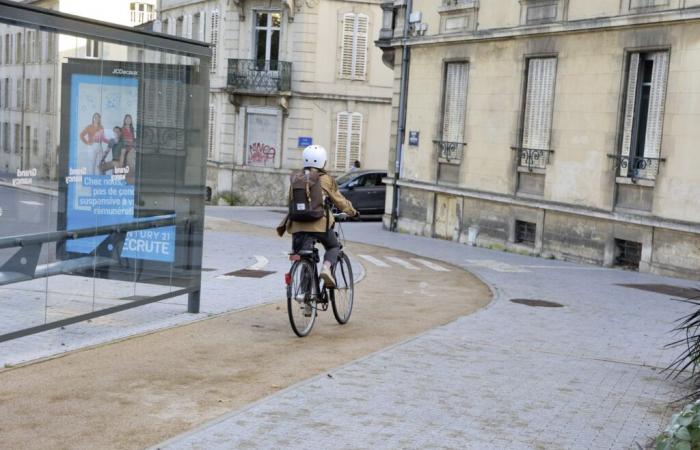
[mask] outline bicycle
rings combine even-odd
[[[303,250],[289,255],[289,259],[293,262],[289,272],[284,276],[287,288],[287,306],[289,319],[292,329],[297,336],[302,337],[307,336],[313,327],[319,310],[327,311],[330,302],[335,320],[342,325],[347,323],[352,312],[354,292],[354,280],[350,260],[343,250],[343,240],[341,241],[339,259],[331,269],[336,282],[336,287],[326,287],[325,283],[321,284],[318,267],[320,261],[319,252],[316,247],[318,241],[314,242],[312,250]],[[348,218],[347,213],[334,214],[342,235],[342,229],[338,223]],[[334,233],[340,238],[338,231]]]

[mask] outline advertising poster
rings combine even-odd
[[[115,68],[112,72],[99,75],[72,73],[70,81],[69,150],[66,183],[66,208],[65,217],[67,230],[75,230],[156,219],[160,217],[134,218],[135,183],[139,150],[139,138],[138,134],[140,81],[138,72]],[[121,253],[121,257],[167,262],[175,261],[175,226],[128,232]],[[66,241],[65,250],[72,253],[91,254],[108,236],[104,235]]]

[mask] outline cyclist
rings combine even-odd
[[[276,229],[279,236],[283,236],[285,231],[292,234],[292,244],[293,252],[297,253],[302,250],[312,251],[315,240],[319,242],[324,246],[325,250],[323,267],[320,276],[327,287],[335,287],[335,282],[331,269],[336,262],[341,248],[333,228],[335,221],[329,210],[329,204],[333,205],[339,210],[351,217],[356,217],[360,214],[354,209],[352,204],[340,193],[335,179],[324,170],[327,160],[327,153],[324,147],[317,145],[310,145],[303,150],[303,172],[306,176],[307,182],[307,196],[311,197],[308,186],[309,177],[314,180],[318,180],[322,192],[324,213],[322,218],[311,221],[303,221],[293,220],[289,213]],[[288,201],[292,202],[295,175],[293,174]]]

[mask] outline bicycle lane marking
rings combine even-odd
[[[386,256],[385,258],[409,270],[420,270],[420,268],[414,265],[409,262],[397,257],[393,256]]]
[[[423,259],[417,258],[411,258],[412,260],[417,262],[435,271],[442,272],[449,272],[450,270],[432,262]]]
[[[390,267],[389,265],[382,261],[374,257],[369,255],[359,254],[358,256],[375,265],[375,266],[382,267]]]

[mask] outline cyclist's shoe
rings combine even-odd
[[[324,281],[325,287],[330,288],[334,288],[336,285],[335,280],[332,273],[330,268],[326,267],[324,267],[320,275],[320,278]]]

